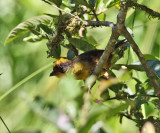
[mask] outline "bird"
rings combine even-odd
[[[65,58],[61,58],[54,62],[53,66],[53,70],[50,74],[50,76],[55,76],[59,78],[63,77],[66,73],[70,71],[76,78],[78,80],[85,80],[92,74],[93,74],[95,68],[97,63],[102,55],[104,51],[105,50],[96,49],[94,50],[87,51],[75,57],[71,60]],[[105,63],[104,64],[106,65],[103,65],[102,70],[99,76],[99,77],[103,76],[106,72],[111,66],[112,62],[113,54],[112,52],[109,57],[109,60]],[[116,44],[115,47],[116,49],[120,46],[126,42],[126,40],[122,40],[122,41]]]

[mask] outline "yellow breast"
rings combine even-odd
[[[72,70],[71,70],[73,74],[74,74],[77,79],[81,80],[85,80],[91,73],[92,66],[87,62],[77,62],[79,63],[75,63],[73,66]]]

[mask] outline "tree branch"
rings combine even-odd
[[[120,35],[123,29],[126,16],[127,9],[126,2],[122,2],[121,4],[121,8],[117,17],[117,22],[116,26],[113,26],[112,31],[112,33],[109,41],[106,47],[104,52],[100,58],[100,59],[97,65],[96,66],[95,71],[94,69],[94,73],[97,77],[100,73],[103,65],[104,65],[105,61],[108,61],[109,57],[112,52],[114,52],[114,46]],[[112,23],[111,25],[113,25]]]
[[[91,26],[96,27],[101,26],[105,26],[113,28],[115,25],[113,22],[105,21],[95,21],[87,20],[84,22],[84,26]]]
[[[160,13],[157,12],[145,6],[134,2],[130,0],[128,3],[128,6],[131,7],[138,8],[136,9],[142,10],[149,14],[151,16],[153,17],[151,18],[156,18],[156,16],[159,20],[160,18]]]
[[[114,46],[120,35],[123,29],[126,16],[127,11],[126,0],[125,0],[121,2],[121,7],[119,13],[117,17],[117,23],[115,26],[114,24],[110,22],[106,22],[107,26],[113,27],[112,28],[112,33],[109,41],[102,55],[99,60],[99,61],[96,66],[92,76],[91,77],[94,75],[94,77],[98,77],[102,69],[102,67],[105,63],[106,66],[109,66],[109,62],[106,63],[106,61],[109,61],[110,54],[114,52]],[[88,86],[89,90],[92,87],[96,80],[96,78],[92,78],[92,80]],[[87,79],[90,80],[90,77]]]
[[[142,53],[137,45],[130,34],[127,30],[126,27],[124,27],[122,35],[123,34],[124,36],[128,41],[132,47],[134,51],[137,55],[144,68],[144,69],[146,72],[146,73],[155,89],[155,90],[157,93],[158,98],[160,99],[160,89],[159,85],[156,80],[156,78],[154,74],[148,65],[148,64]]]
[[[147,76],[148,76],[156,91],[159,98],[160,100],[160,89],[159,85],[156,80],[154,74],[148,65],[139,48],[129,33],[124,25],[125,20],[127,11],[127,6],[135,7],[139,9],[143,10],[149,14],[153,17],[157,17],[160,18],[160,13],[156,12],[151,9],[150,9],[143,5],[141,5],[130,0],[130,1],[125,0],[121,1],[121,7],[119,13],[117,17],[117,24],[115,25],[114,23],[107,21],[83,21],[82,19],[75,15],[65,11],[58,7],[54,5],[47,1],[43,0],[41,1],[43,1],[50,5],[54,7],[58,10],[66,13],[78,19],[76,20],[82,22],[84,22],[84,26],[107,26],[112,28],[112,33],[109,41],[106,47],[104,52],[100,58],[99,62],[97,64],[95,69],[93,73],[97,78],[99,74],[100,74],[102,67],[106,61],[109,61],[109,58],[110,54],[114,52],[114,46],[118,38],[121,34],[122,33],[126,38],[131,45],[133,49],[136,53],[139,58],[140,61],[144,67],[145,72],[146,70]],[[89,86],[92,86],[93,85],[96,79],[96,78],[94,78],[94,82]],[[106,66],[108,65],[106,64],[105,64]]]

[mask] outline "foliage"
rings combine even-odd
[[[44,34],[43,36],[41,32],[40,34],[40,29],[44,30],[45,31],[49,34],[48,31],[49,33],[49,28],[45,25],[42,24],[47,24],[47,22],[49,22],[53,19],[46,16],[37,16],[39,17],[34,17],[28,20],[27,20],[24,22],[15,27],[9,34],[5,42],[5,44],[9,43],[9,42],[18,37],[30,31],[34,34],[38,36],[41,35],[43,38],[44,36]]]
[[[53,62],[53,58],[58,59],[64,56],[70,59],[81,52],[96,49],[105,49],[111,33],[110,28],[100,27],[89,27],[85,26],[85,20],[96,21],[108,21],[116,22],[116,20],[120,5],[121,0],[48,0],[46,4],[44,0],[35,3],[40,3],[44,6],[52,8],[52,6],[63,9],[57,13],[49,12],[42,16],[33,17],[26,20],[22,19],[12,25],[21,24],[4,34],[9,36],[3,42],[6,44],[7,58],[1,56],[3,60],[8,60],[5,66],[10,72],[10,76],[6,77],[8,81],[13,77],[10,84],[11,90],[0,90],[0,106],[4,107],[0,112],[11,131],[16,133],[29,132],[39,133],[62,132],[74,133],[77,132],[82,133],[117,132],[116,128],[119,129],[118,133],[137,132],[142,129],[143,125],[148,121],[152,122],[155,127],[157,132],[160,132],[159,126],[160,120],[159,114],[160,108],[159,100],[149,79],[145,74],[143,67],[130,47],[128,43],[114,52],[114,63],[108,72],[110,77],[107,80],[102,78],[98,79],[91,91],[91,94],[88,93],[84,85],[83,81],[78,81],[69,73],[64,77],[60,79],[53,77],[48,78],[49,72],[52,70],[50,62]],[[158,38],[160,34],[159,26],[155,27],[150,24],[144,25],[148,20],[148,16],[144,17],[141,11],[134,11],[130,7],[126,20],[126,25],[131,28],[135,39],[144,53],[147,52],[144,56],[148,61],[149,66],[153,71],[158,81],[160,81],[160,62]],[[0,78],[4,78],[6,71],[0,67]],[[18,38],[24,40],[26,45],[7,44],[15,42],[23,44]],[[133,24],[142,24],[144,27],[133,28]],[[28,9],[31,6],[26,3],[20,2],[19,6],[26,5]],[[8,87],[5,82],[1,83],[4,89]],[[18,8],[13,8],[23,17]],[[44,43],[38,46],[29,43]],[[143,0],[142,4],[151,5]],[[0,19],[3,23],[7,18]],[[146,46],[151,48],[145,51]],[[158,5],[156,1],[151,4]],[[12,124],[12,118],[16,121]],[[152,38],[148,37],[153,33]],[[6,66],[10,63],[10,68]],[[20,115],[20,119],[15,118]],[[5,126],[2,130],[6,131]],[[15,20],[19,19],[17,15]],[[49,60],[45,57],[51,57]],[[136,21],[131,24],[132,20]],[[1,23],[0,27],[4,27]],[[145,39],[149,39],[146,43]],[[44,54],[47,50],[47,55]],[[45,63],[49,65],[44,66]],[[22,67],[17,68],[18,65]],[[50,5],[47,5],[48,1]],[[13,93],[16,89],[17,91]]]

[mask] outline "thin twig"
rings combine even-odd
[[[129,95],[125,97],[121,97],[115,96],[116,97],[107,98],[106,100],[102,100],[96,99],[95,102],[99,104],[101,104],[101,103],[113,100],[126,100],[128,98],[132,99],[136,97],[136,96],[147,97],[158,97],[155,95],[139,95],[133,94],[135,95]]]
[[[107,21],[95,21],[88,20],[84,21],[84,26],[97,26],[95,27],[100,26],[108,26],[112,28],[114,27],[114,23]],[[56,6],[45,0],[41,0],[48,4],[52,6],[58,10],[62,12],[64,12],[76,18],[80,21],[82,22],[83,20],[76,15],[75,15],[60,8]]]
[[[99,21],[98,17],[94,9],[92,10],[94,17],[95,15],[96,21]]]
[[[133,121],[136,121],[136,119],[133,119],[131,116],[124,113],[121,113],[119,114]]]
[[[10,133],[11,133],[11,132],[8,127],[0,115],[0,118],[2,122],[8,131]]]
[[[60,11],[63,12],[64,12],[76,18],[81,21],[84,21],[82,19],[75,15],[60,8],[56,6],[45,0],[41,0],[48,4]]]
[[[109,99],[102,101],[104,102],[112,100],[123,100],[124,99],[125,100],[127,98],[135,98],[136,96],[149,97],[158,97],[155,95],[139,95],[133,94],[135,95],[131,95],[124,97],[120,97],[114,96],[116,97],[108,98]]]

